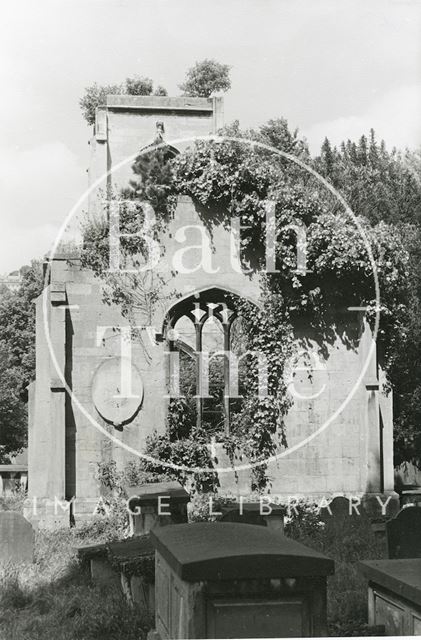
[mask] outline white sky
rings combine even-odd
[[[232,65],[232,88],[225,98],[225,122],[238,118],[243,126],[258,125],[270,118],[283,116],[306,135],[313,151],[317,151],[325,135],[335,142],[358,137],[372,126],[389,145],[417,147],[421,142],[421,0],[16,0],[3,4],[0,28],[0,209],[3,229],[0,238],[0,273],[14,269],[47,251],[64,217],[86,187],[89,130],[81,116],[77,101],[88,84],[120,82],[133,73],[149,76],[175,96],[188,66],[208,56]]]

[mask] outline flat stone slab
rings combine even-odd
[[[132,487],[125,487],[127,493],[130,500],[130,505],[144,506],[149,505],[158,505],[158,499],[168,497],[171,503],[177,504],[180,503],[187,503],[190,499],[190,495],[182,486],[178,481],[169,481],[168,482],[144,484]]]
[[[28,471],[28,465],[10,464],[3,464],[1,465],[0,466],[0,473],[23,473]]]
[[[421,607],[421,559],[393,559],[391,560],[386,560],[366,561],[359,563],[360,570],[369,580],[391,591],[397,595]]]
[[[100,543],[98,544],[93,544],[81,545],[76,548],[77,553],[78,557],[81,561],[90,560],[94,558],[103,557],[107,555],[107,543]]]
[[[214,509],[223,512],[224,516],[228,513],[236,512],[251,513],[266,516],[282,516],[286,515],[287,509],[285,506],[274,503],[264,503],[263,508],[263,514],[262,511],[262,505],[258,502],[243,502],[240,507],[240,503],[232,502],[234,503],[219,503],[216,500]],[[268,514],[264,511],[270,507],[272,513]]]
[[[152,542],[157,550],[180,577],[187,581],[248,579],[272,577],[323,576],[334,573],[334,562],[325,556],[279,533],[263,527],[247,524],[216,522],[205,522],[176,525],[153,529],[150,533]]]
[[[11,511],[0,511],[0,563],[11,562],[32,562],[34,551],[34,531],[30,522],[19,513]]]
[[[154,547],[148,534],[143,536],[139,536],[126,540],[109,544],[108,547],[109,556],[119,564],[129,562],[142,556],[154,554]]]
[[[103,543],[91,545],[82,545],[76,548],[79,559],[83,561],[97,560],[101,558],[108,559],[110,563],[116,566],[120,566],[130,564],[131,562],[135,563],[141,557],[154,554],[154,548],[148,534],[143,536],[138,536],[124,540],[113,542]]]

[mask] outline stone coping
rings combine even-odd
[[[89,560],[96,557],[103,556],[107,556],[107,543],[99,543],[97,544],[93,544],[81,545],[76,548],[77,555],[80,560]]]
[[[175,503],[187,503],[190,499],[190,495],[182,486],[178,481],[170,481],[168,482],[162,482],[139,485],[125,488],[129,499],[130,505],[157,505],[159,497],[164,504],[165,498],[169,498],[170,502]]]
[[[108,545],[109,553],[117,560],[125,560],[141,556],[150,554],[154,552],[154,548],[148,534],[141,536],[136,536],[126,540],[117,542],[109,543]]]
[[[1,473],[16,472],[20,472],[20,473],[29,471],[28,470],[28,465],[10,464],[1,464],[0,467],[0,475]]]
[[[157,550],[182,579],[191,582],[207,580],[225,580],[328,575],[334,573],[334,562],[325,556],[277,532],[272,531],[267,528],[248,524],[213,522],[174,525],[153,529],[150,533],[152,542]]]
[[[191,97],[146,96],[135,96],[124,94],[119,95],[106,95],[106,107],[109,109],[115,109],[122,110],[129,109],[148,110],[165,111],[169,110],[172,111],[176,110],[186,111],[213,112],[213,98]]]
[[[222,511],[225,516],[229,513],[242,511],[242,514],[251,513],[268,517],[277,516],[284,516],[288,511],[286,506],[271,502],[270,503],[266,502],[263,503],[264,508],[271,508],[271,514],[261,513],[262,506],[259,502],[245,501],[240,504],[240,502],[236,502],[220,501],[220,503],[216,497],[214,506],[214,510]]]
[[[79,559],[84,560],[89,560],[100,557],[109,557],[111,561],[118,563],[123,563],[130,560],[134,560],[145,555],[149,555],[154,553],[154,548],[148,534],[141,536],[136,536],[124,540],[102,543],[91,545],[81,545],[76,548]]]
[[[397,595],[412,602],[421,607],[421,559],[415,558],[409,559],[399,559],[368,561],[360,562],[359,567],[364,576],[370,581],[387,589]]]

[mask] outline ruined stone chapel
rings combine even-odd
[[[178,293],[156,312],[153,322],[156,332],[147,357],[139,344],[131,344],[131,383],[138,393],[125,404],[116,401],[121,369],[125,365],[121,337],[110,328],[127,324],[118,306],[104,305],[100,281],[88,270],[82,268],[76,256],[56,251],[47,264],[48,278],[46,290],[36,302],[36,379],[30,389],[29,428],[29,494],[37,499],[39,521],[56,518],[48,505],[55,500],[78,500],[78,513],[90,512],[101,491],[96,475],[98,463],[114,459],[120,469],[144,449],[146,438],[155,431],[165,432],[170,376],[167,352],[177,347],[190,355],[201,350],[207,335],[219,344],[220,349],[229,348],[231,321],[221,323],[221,310],[218,306],[226,295],[244,297],[259,306],[259,281],[231,269],[229,232],[222,225],[214,227],[211,241],[217,273],[208,273],[203,270],[176,274],[169,286]],[[281,496],[291,495],[313,497],[340,495],[367,497],[394,495],[392,397],[383,393],[384,380],[374,352],[367,370],[350,399],[346,402],[373,347],[373,336],[362,311],[343,312],[338,324],[338,338],[327,346],[323,369],[304,381],[308,393],[295,400],[287,417],[288,454],[270,463],[271,493]],[[216,133],[223,123],[223,98],[124,96],[107,96],[106,106],[98,108],[90,146],[89,180],[91,185],[107,173],[121,186],[131,178],[131,163],[125,160],[154,141],[158,131],[177,152],[177,141]],[[181,246],[176,230],[179,226],[200,224],[193,199],[183,196],[178,199],[173,219],[163,231],[161,239],[168,257]],[[221,493],[238,494],[248,491],[249,470],[232,471],[228,457],[216,441],[219,464],[227,466],[227,471],[220,474]],[[351,349],[340,339],[340,326],[345,324],[356,337],[355,347]],[[227,431],[229,427],[229,397],[220,415]],[[177,328],[184,339],[175,344],[170,331]],[[200,406],[200,419],[216,409]],[[95,192],[89,196],[89,208],[95,208]],[[307,327],[297,327],[297,332],[305,332]]]

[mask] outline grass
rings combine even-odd
[[[78,544],[104,541],[115,537],[115,524],[100,518],[91,524],[72,529],[64,528],[53,532],[41,531],[37,533],[35,545],[35,560],[33,564],[9,564],[1,566],[0,577],[0,640],[140,640],[145,637],[151,621],[142,616],[136,609],[130,606],[118,589],[111,587],[100,587],[91,583],[88,574],[78,563],[74,549]]]
[[[361,516],[345,517],[336,516],[331,519],[327,518],[323,521],[313,515],[309,519],[304,517],[286,527],[287,534],[308,546],[323,553],[335,561],[335,574],[328,578],[327,595],[328,619],[330,635],[344,636],[357,635],[376,635],[367,627],[367,583],[358,568],[358,562],[365,560],[373,560],[387,557],[385,539],[376,537],[372,530],[369,519],[362,514]]]
[[[39,531],[36,535],[34,564],[0,566],[0,640],[143,640],[152,622],[129,605],[119,590],[112,586],[100,587],[91,583],[86,569],[78,563],[74,548],[83,543],[96,543],[114,539],[122,534],[121,519],[100,517],[88,524],[82,524],[72,529],[64,528],[53,531]],[[360,560],[385,557],[385,542],[375,537],[368,520],[364,517],[326,519],[324,524],[314,512],[304,510],[299,517],[290,519],[286,527],[286,534],[321,552],[335,560],[335,575],[328,578],[328,617],[330,634],[342,636],[373,635],[373,631],[367,627],[367,585],[357,566]],[[11,499],[9,508],[16,506]]]

